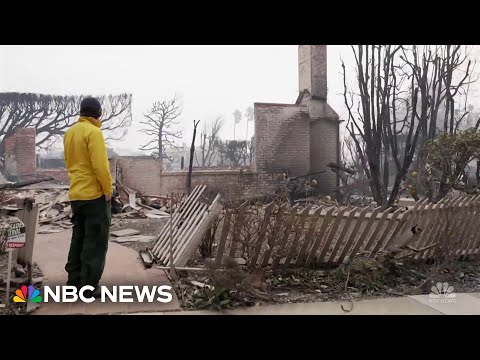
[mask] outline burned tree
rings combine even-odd
[[[55,143],[76,120],[79,115],[80,103],[85,96],[60,96],[26,93],[0,93],[0,153],[4,153],[4,141],[19,128],[31,127],[36,129],[37,137],[37,146],[41,148],[47,148]],[[102,105],[103,110],[102,119],[102,127],[105,132],[106,139],[122,140],[131,122],[131,95],[123,94],[116,96],[102,96],[98,97]]]
[[[208,125],[205,123],[201,132],[200,137],[200,153],[197,157],[197,150],[195,153],[195,158],[198,166],[204,167],[208,167],[212,166],[215,160],[219,150],[219,146],[220,142],[219,133],[222,127],[223,123],[223,117],[218,117],[214,122]]]
[[[232,167],[236,167],[245,166],[248,164],[250,157],[250,152],[252,149],[247,141],[219,141],[219,151],[223,159],[227,160]]]
[[[467,54],[460,45],[434,46],[414,46],[370,45],[353,47],[357,73],[356,83],[359,95],[347,90],[345,68],[342,63],[344,78],[344,99],[349,115],[347,129],[355,144],[355,148],[369,182],[372,195],[379,205],[392,205],[399,194],[400,187],[413,163],[421,164],[424,157],[422,150],[427,141],[435,137],[438,132],[438,116],[443,106],[445,113],[443,131],[454,131],[456,122],[460,122],[463,118],[455,109],[455,99],[469,82],[472,66],[470,61],[466,62]],[[390,189],[390,164],[394,164],[394,180]]]
[[[170,159],[166,152],[167,148],[179,149],[178,148],[174,141],[181,138],[181,131],[173,129],[179,124],[178,118],[182,112],[181,106],[174,97],[172,100],[167,100],[154,102],[149,111],[145,116],[145,120],[141,121],[140,123],[146,126],[140,131],[146,134],[150,139],[147,143],[140,147],[140,150],[146,151],[150,151],[152,156],[159,158],[161,160],[165,158]]]
[[[201,120],[194,120],[194,129],[192,138],[192,142],[190,150],[189,168],[187,178],[187,188],[188,194],[190,194],[192,190],[192,181],[193,161],[195,149],[195,143],[197,128],[200,121]]]

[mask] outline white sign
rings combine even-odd
[[[26,238],[25,231],[25,225],[21,220],[16,217],[10,216],[2,216],[0,220],[1,225],[0,226],[2,233],[0,237],[0,249],[17,249],[25,247]]]

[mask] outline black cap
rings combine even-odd
[[[100,117],[102,113],[102,108],[100,103],[98,99],[91,97],[86,97],[88,98],[84,98],[81,102],[80,109],[80,115],[83,116],[96,118],[96,119]]]

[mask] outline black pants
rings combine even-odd
[[[73,233],[67,262],[65,269],[68,274],[67,285],[82,286],[88,285],[97,287],[104,271],[105,262],[108,246],[109,230],[111,222],[111,204],[103,197],[94,200],[78,201],[71,201],[72,213]]]

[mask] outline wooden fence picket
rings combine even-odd
[[[269,267],[276,268],[281,265],[309,266],[313,263],[320,264],[341,264],[353,258],[360,252],[363,256],[373,257],[389,251],[397,246],[396,241],[404,242],[403,246],[409,246],[418,250],[402,256],[420,260],[433,256],[439,251],[456,256],[480,256],[480,195],[446,198],[435,204],[427,199],[416,202],[414,206],[407,209],[401,208],[394,211],[378,207],[374,209],[355,207],[350,209],[346,207],[341,208],[320,206],[314,210],[309,206],[299,211],[299,205],[291,207],[286,203],[277,205],[273,201],[259,212],[251,211],[246,203],[242,204],[237,211],[226,210],[214,260],[216,266],[222,266],[226,257],[234,258],[241,243],[254,244],[252,253],[246,252],[247,264],[252,267]],[[186,221],[181,229],[177,230],[177,236],[184,237],[203,230],[199,220],[205,216],[204,204],[194,200],[195,204],[186,204],[184,211],[199,215]],[[175,244],[174,255],[182,261],[187,255],[184,243]],[[414,227],[421,231],[416,235],[400,241]],[[165,246],[164,235],[157,245],[157,251],[161,251]],[[203,189],[199,188],[194,191],[193,198],[201,193]],[[248,225],[250,230],[246,232],[242,229]],[[179,219],[175,218],[174,222],[180,223]]]

